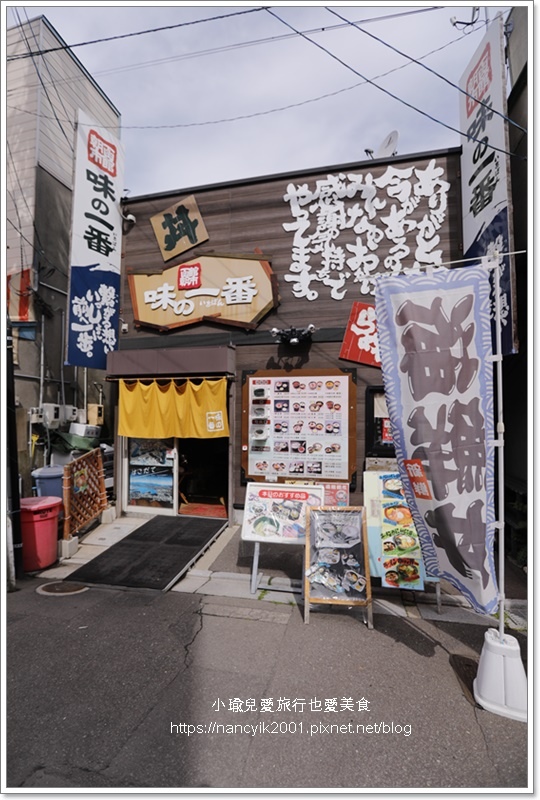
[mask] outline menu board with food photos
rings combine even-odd
[[[318,603],[325,604],[355,605],[368,606],[368,626],[372,627],[371,591],[366,528],[366,516],[364,507],[323,507],[308,509],[304,588],[305,608],[304,618],[307,623],[309,616],[309,605]]]
[[[303,479],[350,480],[350,394],[351,376],[338,371],[334,374],[306,374],[299,371],[291,376],[279,371],[279,377],[262,372],[249,377],[247,393],[244,404],[244,416],[244,449],[247,453],[246,473],[254,479],[273,480],[296,478]]]
[[[264,484],[252,482],[247,485],[241,536],[244,540],[267,543],[295,544],[304,543],[306,532],[306,516],[308,507],[319,507],[323,505],[324,490],[322,486],[296,484],[292,487],[281,484]]]
[[[382,585],[388,587],[423,590],[424,586],[424,570],[420,542],[404,492],[402,483],[399,473],[379,474],[381,523],[382,571]]]

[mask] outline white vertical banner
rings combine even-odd
[[[67,364],[106,369],[106,354],[118,347],[118,334],[122,229],[122,218],[120,202],[123,189],[124,153],[120,142],[105,129],[79,110],[77,123],[75,172],[74,179],[71,243],[69,303],[67,329]]]
[[[472,267],[452,270],[435,270],[431,276],[380,277],[376,285],[376,312],[385,392],[396,455],[405,493],[420,539],[427,573],[447,579],[459,589],[477,611],[491,614],[497,606],[498,596],[493,554],[495,520],[494,495],[492,350],[489,311],[489,277],[483,268]]]
[[[513,258],[505,254],[513,251],[509,143],[507,124],[504,118],[507,114],[503,19],[499,15],[489,26],[487,32],[462,76],[459,85],[466,94],[460,93],[460,125],[463,132],[462,141],[461,175],[463,219],[463,249],[465,258],[488,256],[494,258],[498,253],[501,296],[501,316],[503,353],[513,353],[517,346],[514,337],[513,308],[514,281],[513,274]],[[495,300],[492,296],[491,319],[495,318]]]

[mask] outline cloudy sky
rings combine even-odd
[[[168,26],[172,29],[76,47],[72,50],[122,114],[122,137],[126,158],[125,190],[130,196],[184,189],[220,182],[366,160],[366,149],[377,151],[392,130],[398,131],[397,153],[406,155],[460,145],[459,128],[459,92],[455,87],[484,34],[486,22],[502,12],[507,17],[510,6],[503,4],[481,7],[476,17],[472,6],[403,5],[398,2],[376,6],[359,3],[334,6],[279,3],[265,7],[255,4],[129,4],[111,6],[105,3],[4,5],[7,28],[44,14],[68,45]],[[451,84],[411,60],[419,60]]]

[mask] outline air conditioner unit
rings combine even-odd
[[[55,429],[59,427],[61,421],[60,412],[60,407],[58,404],[44,403],[42,407],[43,415],[43,425],[48,428]]]

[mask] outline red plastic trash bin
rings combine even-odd
[[[57,497],[44,496],[21,499],[21,526],[23,565],[23,570],[29,572],[44,569],[57,561],[58,523],[58,518],[62,500]]]

